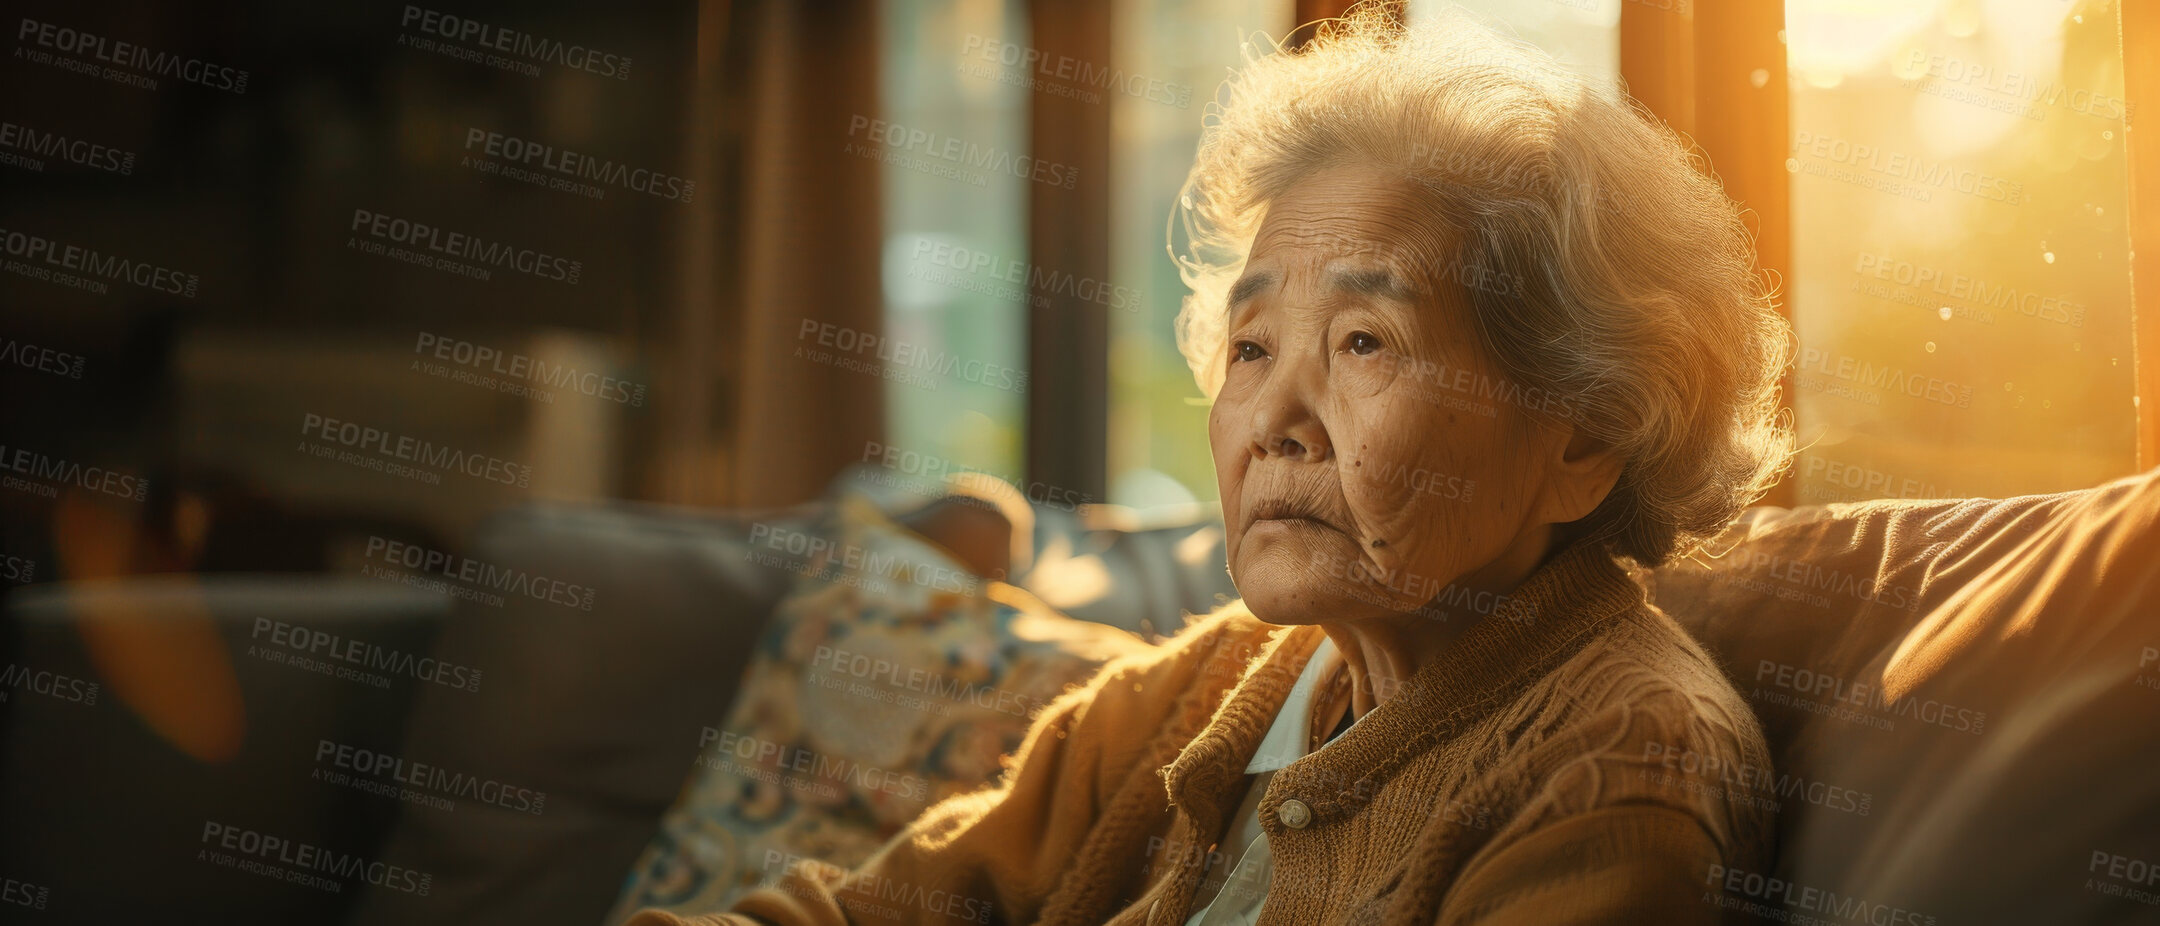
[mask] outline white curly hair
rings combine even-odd
[[[1780,378],[1792,355],[1792,329],[1778,311],[1738,208],[1686,143],[1616,86],[1570,73],[1539,49],[1503,36],[1455,8],[1410,27],[1378,3],[1322,24],[1313,42],[1295,53],[1271,43],[1249,57],[1207,110],[1198,153],[1172,218],[1172,255],[1189,290],[1177,320],[1178,343],[1205,394],[1215,396],[1224,377],[1227,297],[1270,201],[1319,168],[1349,163],[1389,166],[1410,182],[1460,249],[1432,277],[1513,282],[1461,286],[1482,348],[1520,388],[1555,397],[1577,427],[1619,449],[1627,464],[1605,503],[1571,528],[1646,566],[1695,550],[1777,481],[1791,457],[1790,417],[1781,410]]]

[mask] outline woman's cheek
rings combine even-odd
[[[1391,524],[1416,520],[1412,509],[1423,507],[1435,491],[1433,458],[1450,456],[1448,448],[1456,442],[1449,429],[1413,399],[1386,394],[1355,402],[1356,412],[1349,416],[1348,438],[1343,468],[1348,500],[1375,524]],[[1440,491],[1447,489],[1443,478]],[[1338,437],[1338,447],[1346,442]]]
[[[1398,354],[1386,350],[1361,358],[1346,356],[1331,367],[1334,388],[1342,395],[1356,399],[1369,399],[1384,398],[1402,378],[1401,374],[1407,369],[1415,370],[1417,365]]]

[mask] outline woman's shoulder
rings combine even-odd
[[[1645,603],[1620,614],[1606,636],[1607,644],[1603,654],[1605,667],[1614,670],[1651,671],[1677,693],[1743,705],[1726,672],[1709,652],[1672,618],[1653,605]]]
[[[1775,774],[1757,717],[1712,658],[1668,616],[1647,605],[1620,616],[1589,644],[1543,679],[1537,699],[1549,705],[1548,734],[1541,762],[1554,788],[1565,793],[1571,784],[1594,781],[1602,803],[1655,803],[1687,811],[1728,847],[1760,844],[1776,806]]]
[[[1693,746],[1757,758],[1763,752],[1761,731],[1753,713],[1714,658],[1668,616],[1647,603],[1616,616],[1595,639],[1547,676],[1543,683],[1556,689],[1576,722],[1606,726],[1624,722],[1646,734],[1686,735]]]

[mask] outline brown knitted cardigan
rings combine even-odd
[[[1604,550],[1579,545],[1561,553],[1340,738],[1277,773],[1258,806],[1275,859],[1262,924],[1470,924],[1713,923],[1721,916],[1711,886],[1723,870],[1767,871],[1774,805],[1744,783],[1769,779],[1767,751],[1753,715],[1708,656],[1660,611]],[[685,924],[1000,923],[1181,925],[1191,912],[1196,886],[1245,791],[1244,767],[1321,637],[1318,627],[1273,627],[1232,604],[1152,652],[1110,663],[1091,683],[1045,708],[999,786],[935,805],[857,871],[799,864],[727,913],[687,920],[652,911],[631,919],[632,926]]]

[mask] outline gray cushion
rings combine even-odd
[[[414,693],[443,686],[418,675],[449,602],[443,596],[371,579],[224,575],[151,577],[24,587],[10,593],[6,614],[17,644],[7,660],[8,676],[29,683],[6,688],[6,734],[0,748],[0,873],[48,889],[47,907],[31,919],[71,923],[131,922],[151,910],[174,922],[277,923],[336,921],[364,885],[353,881],[332,892],[198,860],[208,821],[372,859],[398,809],[392,802],[315,779],[317,746],[322,740],[394,748]],[[237,752],[224,761],[193,758],[155,731],[128,701],[127,682],[110,677],[91,661],[79,630],[85,616],[116,625],[105,632],[125,632],[126,625],[205,619],[221,641],[240,697],[244,733]],[[311,649],[297,641],[292,627],[330,636],[340,642]],[[197,661],[177,668],[196,673],[225,673],[226,667]],[[378,656],[376,669],[329,652]],[[363,671],[369,678],[325,674],[321,669]]]
[[[752,562],[749,542],[804,528],[812,510],[710,514],[651,506],[611,505],[588,507],[538,507],[497,516],[475,541],[475,559],[591,589],[591,609],[511,595],[500,608],[462,599],[438,646],[443,658],[483,668],[488,683],[479,692],[427,692],[417,707],[405,755],[545,793],[539,814],[480,804],[445,811],[408,810],[384,852],[395,863],[437,873],[429,897],[380,890],[369,892],[355,921],[364,924],[596,923],[604,917],[624,877],[691,769],[702,728],[722,721],[752,642],[787,584],[788,573]]]

